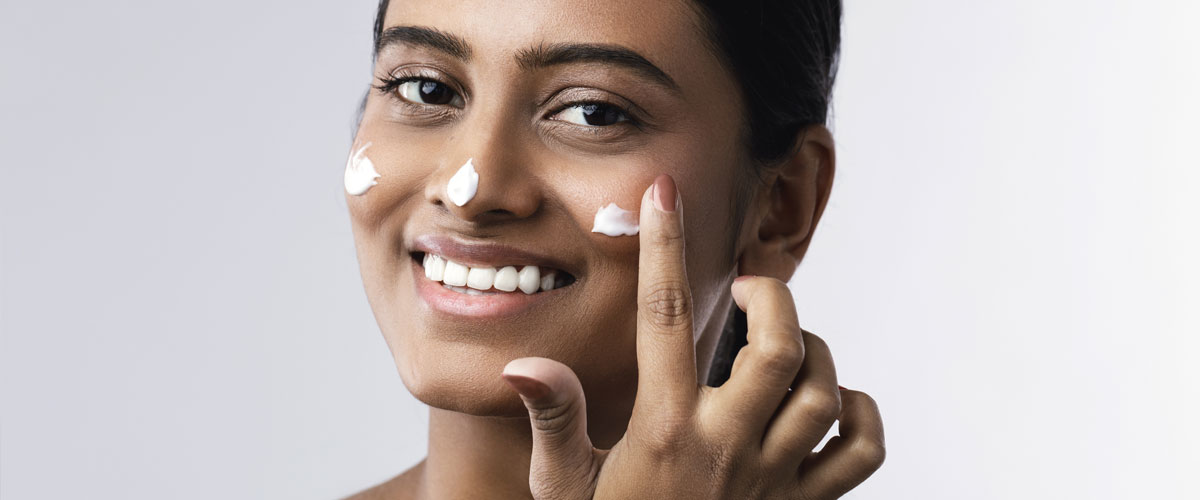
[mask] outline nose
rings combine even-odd
[[[499,120],[488,120],[482,117],[464,124],[453,136],[461,139],[450,139],[444,149],[445,155],[440,161],[438,170],[426,187],[425,196],[429,202],[440,205],[458,218],[470,222],[479,223],[526,218],[537,212],[543,201],[543,195],[531,167],[530,157],[519,142],[517,127],[506,124]],[[470,160],[478,176],[478,184],[475,195],[461,207],[452,202],[448,194],[447,183]]]

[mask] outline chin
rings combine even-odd
[[[501,375],[505,363],[500,363],[488,358],[451,356],[426,356],[419,360],[396,358],[397,369],[406,388],[418,400],[431,407],[478,416],[527,418],[528,413],[516,391],[504,381]]]

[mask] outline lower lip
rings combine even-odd
[[[497,293],[485,295],[469,295],[448,289],[440,282],[436,282],[425,277],[424,268],[414,259],[412,263],[413,276],[417,293],[423,302],[435,311],[450,315],[477,318],[495,318],[517,314],[528,309],[536,304],[555,299],[560,296],[562,291],[570,286],[528,295],[521,291]]]

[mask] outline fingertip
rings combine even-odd
[[[745,294],[744,287],[751,279],[757,277],[754,275],[742,275],[734,279],[731,285],[731,293],[738,307],[745,311]]]
[[[655,206],[658,210],[666,212],[675,212],[678,204],[677,188],[671,176],[665,173],[659,175],[655,180],[652,186],[653,191],[652,196]]]
[[[510,376],[514,376],[530,378],[536,378],[536,358],[532,357],[516,358],[507,363],[502,371],[502,376],[506,377]]]
[[[506,364],[501,375],[507,383],[523,396],[533,399],[540,399],[551,392],[549,383],[545,381],[545,370],[539,366],[541,358],[533,357],[523,357],[512,360]]]
[[[550,393],[550,389],[548,385],[536,379],[520,375],[510,374],[502,374],[505,381],[519,393],[523,396],[532,399],[542,399]]]
[[[682,252],[684,244],[684,229],[681,201],[674,182],[668,174],[659,174],[647,189],[643,197],[639,215],[640,235],[642,258],[659,256],[682,262]],[[674,263],[662,262],[666,264],[674,265]],[[662,208],[671,206],[670,210]]]

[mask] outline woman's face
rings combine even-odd
[[[506,362],[519,357],[540,356],[561,361],[574,369],[588,394],[589,407],[628,413],[636,387],[635,312],[639,240],[637,236],[612,237],[591,231],[597,210],[611,202],[637,214],[642,193],[659,173],[671,174],[678,186],[685,216],[688,278],[693,289],[697,342],[711,346],[726,316],[728,284],[735,271],[734,194],[744,159],[740,138],[741,104],[735,83],[710,50],[695,13],[686,2],[431,0],[392,2],[385,18],[383,43],[374,68],[376,89],[371,91],[356,141],[382,177],[362,196],[347,195],[360,266],[370,304],[406,386],[418,399],[432,406],[479,415],[526,416],[526,410],[499,376]],[[518,291],[482,296],[452,291],[424,276],[421,256],[428,251],[474,267],[538,265],[575,279],[567,286],[531,295]],[[446,184],[469,158],[479,175],[477,195],[461,208],[448,199]]]

